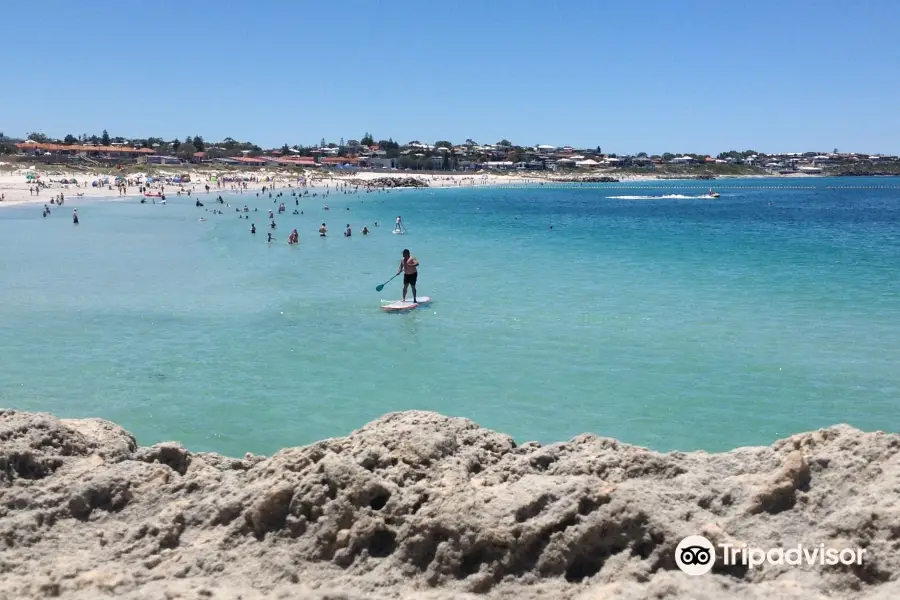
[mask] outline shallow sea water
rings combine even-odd
[[[327,197],[299,200],[304,216],[293,216],[294,198],[284,189],[288,213],[277,219],[276,244],[265,243],[271,198],[249,194],[225,197],[233,205],[218,217],[193,206],[194,198],[170,197],[168,205],[72,200],[45,220],[36,206],[0,209],[0,406],[111,419],[133,431],[143,445],[174,438],[194,450],[269,454],[280,448],[345,434],[388,411],[420,408],[465,417],[523,440],[559,441],[587,431],[662,450],[729,449],[845,421],[865,429],[900,430],[900,186],[890,179],[717,180],[718,201],[700,199],[707,182],[400,191]],[[433,298],[432,305],[404,314],[384,314],[380,301],[400,299],[399,277],[378,294],[374,288],[394,274],[404,246],[422,261],[418,291]],[[246,203],[259,232],[253,237],[233,210]],[[409,230],[406,236],[390,235],[393,219],[400,213]],[[287,233],[297,227],[300,247],[287,247]],[[315,233],[323,219],[331,232],[324,240]],[[73,227],[70,214],[78,206],[82,224]],[[348,222],[355,234],[347,240],[340,235]],[[374,231],[368,238],[358,234],[364,223]],[[198,195],[209,209],[215,195]]]

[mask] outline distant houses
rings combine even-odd
[[[167,165],[178,165],[182,164],[181,159],[172,156],[156,155],[148,155],[142,160],[138,159],[138,162],[145,162],[146,164]]]
[[[72,158],[76,157],[96,159],[135,161],[142,156],[152,155],[156,152],[149,148],[136,148],[120,145],[112,145],[106,146],[86,144],[78,145],[68,145],[52,143],[42,143],[30,141],[14,144],[21,153],[37,156],[48,156],[58,158]]]
[[[493,144],[479,144],[470,139],[460,145],[447,142],[426,143],[415,139],[399,146],[392,141],[378,144],[350,140],[340,145],[322,142],[319,146],[302,148],[297,146],[265,151],[248,142],[240,143],[228,137],[217,146],[207,144],[198,151],[188,139],[181,147],[187,153],[179,154],[179,143],[137,141],[133,143],[118,137],[108,145],[85,142],[78,144],[49,143],[27,140],[13,145],[22,156],[45,162],[72,162],[139,163],[176,166],[186,162],[248,168],[294,167],[298,168],[451,171],[499,170],[512,171],[571,170],[584,171],[628,169],[650,170],[692,166],[719,166],[738,165],[757,168],[771,172],[817,174],[827,173],[831,168],[862,163],[869,166],[877,165],[900,164],[897,156],[815,152],[768,154],[729,151],[715,157],[701,154],[621,155],[603,153],[599,147],[593,149],[545,144],[518,147],[505,139]]]

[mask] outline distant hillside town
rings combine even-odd
[[[133,139],[111,136],[104,130],[101,136],[69,135],[62,139],[53,139],[39,133],[29,134],[26,139],[15,139],[0,135],[0,153],[12,158],[49,163],[83,163],[87,165],[113,166],[119,164],[178,165],[196,164],[242,167],[284,167],[382,170],[465,171],[491,170],[506,171],[614,171],[621,170],[668,173],[688,170],[701,172],[779,174],[900,174],[900,157],[840,151],[822,152],[816,151],[770,154],[751,150],[722,152],[716,156],[691,153],[676,153],[623,155],[605,152],[600,148],[580,148],[542,144],[521,146],[504,139],[487,145],[471,139],[459,144],[444,140],[430,143],[414,140],[401,144],[392,139],[375,141],[368,132],[359,140],[322,141],[316,146],[284,145],[280,148],[264,149],[251,142],[241,142],[229,137],[214,143],[206,142],[201,135],[168,141],[159,138]]]

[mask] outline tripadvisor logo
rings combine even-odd
[[[811,546],[798,545],[788,548],[777,547],[766,550],[758,547],[738,546],[731,544],[719,544],[720,556],[723,566],[742,565],[751,569],[767,564],[797,566],[805,564],[810,565],[833,566],[838,564],[847,565],[861,565],[866,548],[829,548],[822,544]],[[698,576],[708,573],[714,566],[717,556],[715,546],[704,536],[692,535],[681,540],[675,551],[675,561],[680,570],[691,576]]]
[[[708,573],[714,565],[715,561],[715,549],[713,545],[709,540],[702,536],[694,535],[683,538],[676,548],[675,555],[675,560],[678,567],[687,574],[693,576],[698,576]]]

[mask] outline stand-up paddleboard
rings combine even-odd
[[[412,310],[420,306],[430,303],[431,298],[426,296],[419,296],[416,303],[409,300],[405,302],[401,301],[396,301],[383,305],[382,309],[386,311],[393,312]]]
[[[406,232],[404,231],[395,229],[395,230],[392,231],[393,234],[403,234]]]

